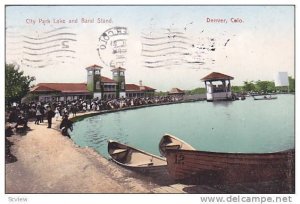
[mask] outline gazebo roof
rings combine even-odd
[[[234,77],[227,75],[217,72],[213,72],[211,73],[200,80],[205,81],[210,81],[225,80],[233,80],[234,78]]]

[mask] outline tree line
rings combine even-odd
[[[295,91],[295,79],[291,77],[288,77],[289,83],[289,87],[285,86],[282,86],[276,87],[274,81],[263,81],[259,80],[255,82],[253,81],[245,81],[243,82],[243,86],[232,86],[231,88],[233,93],[247,93],[251,92],[260,93],[278,93],[287,92],[294,93]]]

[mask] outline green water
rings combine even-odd
[[[158,144],[164,133],[170,133],[186,141],[199,150],[222,152],[264,153],[285,150],[290,148],[294,148],[294,95],[278,95],[278,100],[269,100],[255,101],[251,98],[241,101],[212,103],[206,101],[159,106],[100,115],[88,118],[74,124],[74,129],[71,135],[72,139],[79,145],[92,147],[104,156],[108,157],[107,150],[107,140],[112,139],[120,142],[125,143],[152,153],[159,155]]]

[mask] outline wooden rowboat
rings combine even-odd
[[[212,183],[233,184],[251,182],[256,182],[278,180],[294,180],[294,171],[295,153],[294,149],[280,152],[259,154],[255,153],[221,153],[191,150],[177,149],[167,149],[165,155],[167,159],[167,166],[170,176],[176,180],[186,183]]]
[[[167,148],[168,149],[173,149],[177,150],[180,149],[191,150],[195,150],[192,146],[180,139],[174,136],[169,134],[165,134],[162,138],[159,143],[159,150],[162,156],[165,156]]]
[[[254,97],[256,96],[252,96],[254,100],[272,100],[277,99],[277,96],[268,95],[270,96],[263,95],[265,96],[256,97],[258,96]]]
[[[115,141],[109,140],[108,143],[108,152],[112,160],[113,161],[119,165],[131,170],[133,170],[141,172],[145,172],[154,173],[165,172],[167,163],[165,158],[160,157],[146,152],[129,146],[124,144],[119,143]]]
[[[254,100],[273,100],[278,98],[276,97],[270,97],[266,98],[254,98]]]

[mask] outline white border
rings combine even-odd
[[[0,203],[9,203],[9,197],[24,197],[28,199],[28,202],[21,202],[24,203],[30,203],[35,204],[46,203],[70,203],[74,204],[79,203],[87,203],[91,204],[96,203],[117,203],[119,202],[123,204],[132,203],[169,203],[176,204],[191,203],[200,204],[200,196],[206,196],[203,194],[190,194],[186,195],[180,194],[173,195],[169,194],[157,194],[153,195],[147,194],[29,194],[31,195],[23,194],[19,195],[5,194],[4,183],[4,138],[1,139],[0,156],[2,164],[0,170],[1,185],[0,186]],[[172,1],[168,0],[163,1],[161,0],[143,1],[135,0],[131,1],[111,0],[90,0],[86,1],[82,0],[62,1],[57,0],[45,1],[29,0],[25,1],[15,0],[14,1],[8,0],[2,0],[1,3],[0,14],[1,12],[0,37],[2,46],[4,42],[4,30],[5,32],[4,24],[5,20],[4,15],[5,9],[5,5],[21,4],[23,5],[27,4],[54,5],[69,4],[73,5],[80,4],[125,4],[129,5],[136,4],[156,4],[184,4],[182,5],[190,4],[229,5],[236,4],[240,5],[244,4],[249,5],[266,5],[283,4],[296,5],[296,32],[299,36],[299,19],[297,19],[297,8],[300,1],[292,0],[242,0],[228,0],[224,1],[216,0],[207,1],[175,0]],[[0,96],[2,104],[0,107],[0,112],[1,116],[0,127],[4,134],[4,89],[4,46],[0,50],[1,62],[3,62],[3,69],[0,70],[2,80],[2,84],[0,87]],[[285,196],[292,196],[293,203],[300,203],[299,195],[299,191],[296,185],[296,195],[282,195]],[[296,138],[296,175],[299,175],[299,168],[297,152],[298,152],[298,139]],[[298,78],[298,72],[296,68],[295,72],[296,84],[296,90],[300,90],[300,86],[297,80]],[[296,62],[295,66],[297,66],[299,39],[296,40]],[[296,98],[296,116],[299,116],[298,106],[300,101]],[[299,176],[296,176],[296,184],[299,182]],[[298,128],[296,124],[296,136],[298,135]],[[281,195],[266,195],[275,197]]]

